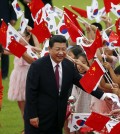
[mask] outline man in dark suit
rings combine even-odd
[[[65,58],[66,56],[67,42],[64,36],[58,35],[54,35],[54,36],[50,38],[49,47],[49,55],[39,59],[37,61],[33,62],[28,72],[26,87],[26,101],[24,118],[25,120],[25,134],[62,134],[62,128],[64,124],[66,114],[66,110],[68,97],[68,92],[71,86],[74,84],[83,89],[84,90],[81,86],[79,82],[82,76],[78,73],[74,66],[72,62]],[[99,99],[103,96],[104,92],[97,88],[95,92],[94,90],[91,94]]]
[[[7,24],[8,22],[12,24],[10,25],[15,25],[16,20],[17,20],[15,11],[14,10],[11,4],[13,1],[14,0],[0,0],[0,27],[1,25],[1,19],[3,19]],[[1,61],[1,66],[2,70],[1,68],[2,74],[2,78],[4,79],[8,76],[9,66],[9,56],[7,55],[2,54]]]

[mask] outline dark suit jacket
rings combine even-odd
[[[4,21],[7,23],[11,21],[9,20],[17,20],[15,11],[14,10],[11,4],[13,1],[14,0],[0,0],[0,25],[1,23],[1,18],[5,20]]]
[[[25,116],[25,120],[28,119],[36,117],[39,117],[40,122],[39,127],[42,130],[46,130],[53,127],[56,123],[61,128],[63,127],[65,119],[66,111],[68,96],[68,92],[72,84],[74,84],[82,88],[79,83],[79,79],[80,80],[82,76],[79,74],[75,68],[73,63],[67,59],[64,59],[62,62],[62,84],[60,96],[58,93],[57,86],[56,84],[54,71],[52,65],[50,58],[50,56],[47,56],[40,59],[39,59],[32,64],[28,72],[26,88],[26,97]],[[104,93],[100,90],[98,89],[90,94],[94,95],[98,98],[100,98],[103,94]]]

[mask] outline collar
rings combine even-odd
[[[62,67],[61,61],[60,63],[58,63],[54,62],[52,58],[51,57],[50,55],[50,59],[52,63],[53,68],[55,68],[57,64],[58,64],[61,69]]]

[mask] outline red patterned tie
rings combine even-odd
[[[58,64],[56,65],[55,74],[57,85],[58,91],[59,89],[59,69],[58,71],[59,65]]]

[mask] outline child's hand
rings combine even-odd
[[[103,65],[106,69],[110,70],[111,69],[111,65],[107,62],[104,62]]]
[[[112,110],[110,113],[111,115],[116,114],[120,114],[120,109],[114,109],[116,110]]]
[[[101,16],[101,20],[105,22],[106,23],[111,23],[112,21],[112,19],[110,17],[106,16]]]

